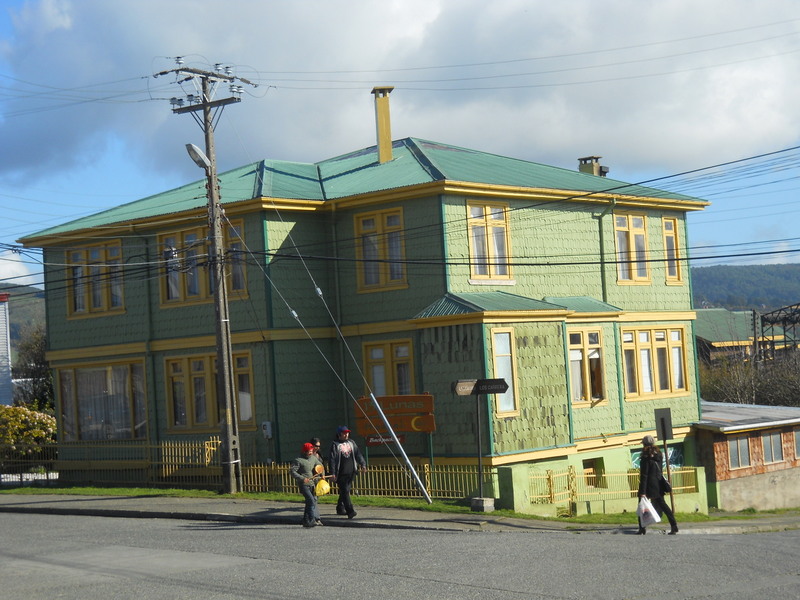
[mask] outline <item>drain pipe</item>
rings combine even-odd
[[[603,217],[612,210],[613,210],[617,202],[617,197],[612,197],[609,204],[604,211],[595,217],[598,219],[599,233],[600,259],[602,298],[603,302],[608,303],[608,298],[606,269],[605,252],[604,232],[603,223]]]

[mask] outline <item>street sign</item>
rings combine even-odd
[[[509,388],[509,386],[505,379],[500,378],[498,379],[478,379],[473,392],[475,394],[501,394],[506,392]]]
[[[453,383],[452,386],[453,391],[458,395],[471,395],[475,392],[473,391],[478,380],[476,379],[467,379],[465,380],[459,380]]]
[[[419,415],[398,415],[386,416],[388,420],[395,432],[414,433],[432,433],[436,430],[434,414],[421,414]],[[380,417],[372,417],[368,420],[362,416],[356,418],[356,430],[360,435],[385,434],[389,432]]]

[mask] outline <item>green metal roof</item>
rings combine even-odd
[[[505,292],[478,292],[474,293],[461,293],[457,294],[447,293],[441,298],[430,305],[413,318],[417,319],[483,312],[530,311],[564,311],[563,307],[538,300]]]
[[[294,199],[322,201],[440,181],[448,181],[538,189],[554,189],[580,193],[604,192],[673,200],[698,202],[699,199],[584,173],[414,138],[393,141],[393,160],[380,164],[377,160],[377,147],[373,146],[317,163],[305,163],[271,160],[264,160],[219,174],[220,199],[223,204],[258,198]],[[29,243],[40,237],[162,216],[202,207],[206,202],[205,179],[190,184],[35,233],[20,240]]]
[[[622,312],[622,309],[606,303],[591,297],[583,296],[575,296],[573,297],[546,297],[542,300],[546,302],[561,306],[575,312],[590,313],[613,312]]]
[[[722,308],[715,308],[711,309],[696,309],[695,336],[713,343],[731,342],[752,343],[753,331],[752,313],[748,311],[732,311]]]

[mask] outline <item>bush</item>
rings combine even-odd
[[[19,449],[54,442],[56,437],[56,419],[49,415],[20,406],[8,406],[0,405],[0,446],[9,446],[13,449]]]

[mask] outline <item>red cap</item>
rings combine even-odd
[[[308,452],[313,451],[315,447],[313,444],[309,443],[305,443],[302,448],[302,452],[304,453]]]

